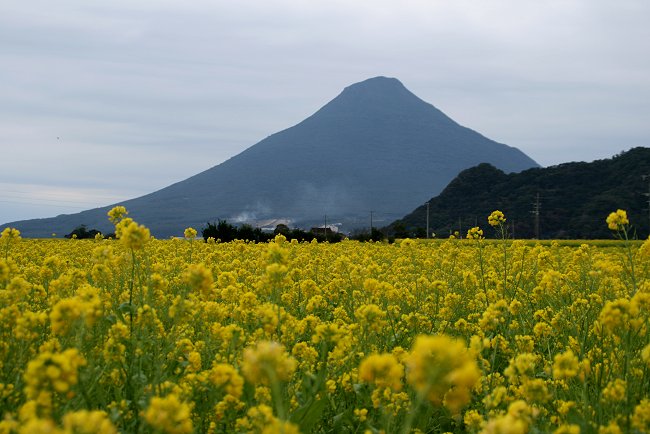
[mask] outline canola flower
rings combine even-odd
[[[46,351],[42,352],[33,360],[28,363],[24,374],[25,386],[25,397],[29,400],[24,408],[35,414],[49,415],[56,403],[55,401],[59,395],[65,398],[72,398],[76,394],[72,389],[78,382],[78,371],[80,367],[86,365],[86,361],[76,348],[71,348],[59,353]]]
[[[452,339],[444,335],[432,336],[421,335],[416,338],[412,349],[406,360],[408,382],[423,396],[436,405],[442,404],[455,414],[471,400],[471,390],[480,377],[480,373],[476,362],[462,341]]]
[[[168,434],[188,434],[193,432],[193,427],[191,419],[191,408],[188,404],[181,401],[178,396],[174,394],[170,394],[165,397],[154,396],[144,414],[145,421],[152,427],[160,432]]]
[[[504,224],[506,220],[505,216],[503,212],[499,210],[494,210],[488,217],[488,221],[489,225],[495,227]]]
[[[125,218],[128,213],[128,212],[124,206],[114,206],[107,214],[111,223],[115,225],[121,220]]]
[[[189,227],[184,230],[184,238],[189,240],[193,240],[197,235],[197,230],[191,227]]]
[[[478,227],[473,227],[468,230],[466,237],[467,239],[471,239],[480,240],[484,238],[484,235],[483,230]]]
[[[149,241],[150,233],[148,228],[133,221],[128,221],[125,219],[120,222],[116,227],[116,234],[126,247],[135,250],[139,250],[143,248],[145,244]]]
[[[13,239],[19,239],[20,237],[20,232],[18,229],[6,227],[0,234],[0,240],[1,238],[4,242],[5,241]]]
[[[4,228],[0,234],[0,245],[3,245],[5,259],[7,259],[12,242],[16,240],[20,239],[20,230],[13,228],[6,227],[8,228]]]
[[[120,239],[69,240],[23,240],[17,232],[4,228],[0,242],[0,432],[88,432],[121,433],[188,432],[438,432],[475,433],[520,432],[650,433],[650,241],[636,243],[614,240],[608,246],[547,244],[511,240],[483,241],[480,228],[469,229],[466,240],[403,241],[394,245],[347,241],[337,244],[293,242],[281,236],[267,244],[199,242],[190,227],[182,239],[156,240],[120,206],[108,213]],[[630,224],[625,213],[615,212],[616,231],[626,231]],[[490,220],[499,231],[505,227],[505,214],[496,211]]]
[[[574,355],[573,351],[569,349],[566,352],[558,354],[554,357],[553,372],[553,377],[556,379],[568,379],[576,377],[578,374],[580,365],[578,358]]]
[[[75,412],[67,413],[63,416],[62,422],[63,426],[63,432],[66,434],[117,434],[117,430],[106,412],[96,410],[94,411],[83,410]]]
[[[619,209],[615,212],[610,213],[606,220],[607,225],[610,230],[617,231],[622,230],[625,226],[629,224],[629,221],[627,215],[627,211]]]
[[[247,380],[254,384],[270,385],[272,382],[289,380],[296,367],[296,361],[290,356],[286,352],[283,346],[277,342],[259,341],[254,347],[245,349],[243,354],[242,373]]]
[[[362,361],[359,367],[359,371],[358,376],[360,380],[373,384],[377,387],[384,388],[388,387],[396,391],[400,391],[403,385],[404,367],[393,354],[372,354]]]

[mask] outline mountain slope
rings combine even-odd
[[[605,222],[607,215],[619,208],[626,210],[640,237],[648,237],[649,229],[647,205],[648,180],[643,180],[642,175],[650,174],[650,148],[634,148],[612,158],[586,163],[582,162],[568,163],[546,168],[536,168],[517,173],[507,174],[487,163],[462,171],[440,194],[429,201],[430,230],[442,237],[448,236],[450,232],[460,230],[463,237],[468,228],[477,225],[483,228],[487,236],[493,235],[487,223],[487,217],[494,209],[500,209],[505,213],[510,225],[514,223],[515,237],[530,238],[535,236],[533,205],[539,193],[540,213],[540,238],[550,239],[561,238],[583,239],[598,238],[612,238]],[[421,206],[387,228],[392,232],[413,233],[426,227],[426,206]]]
[[[242,219],[252,222],[276,218],[288,218],[299,224],[321,222],[325,214],[333,221],[342,221],[349,227],[365,223],[369,211],[373,210],[386,221],[397,218],[441,189],[462,170],[483,162],[488,162],[508,172],[538,166],[535,162],[517,149],[490,140],[474,131],[459,125],[436,108],[418,98],[394,78],[376,77],[350,86],[314,114],[297,125],[270,136],[223,163],[187,179],[155,192],[123,203],[133,218],[149,227],[156,236],[162,237],[181,233],[185,226],[201,226],[217,218]],[[27,236],[47,236],[53,232],[66,233],[80,223],[103,230],[109,229],[105,215],[110,206],[71,215],[11,223]]]

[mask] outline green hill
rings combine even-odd
[[[642,177],[650,173],[650,148],[637,147],[613,157],[588,163],[582,162],[573,162],[545,168],[535,168],[516,173],[507,174],[491,165],[485,163],[463,171],[437,196],[429,200],[429,228],[439,237],[447,237],[452,231],[459,231],[463,237],[468,228],[477,225],[484,228],[487,237],[494,233],[488,229],[487,217],[494,209],[501,209],[505,214],[516,238],[535,238],[535,203],[539,194],[539,238],[577,239],[608,238],[612,236],[605,223],[607,215],[618,208],[625,209],[640,238],[646,238],[650,232],[647,194],[650,187],[649,180]],[[425,235],[427,206],[423,204],[409,214],[387,226],[388,231],[399,236]]]

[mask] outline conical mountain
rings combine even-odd
[[[273,219],[289,219],[296,225],[308,225],[323,221],[325,214],[330,222],[343,222],[346,228],[368,226],[368,214],[373,209],[379,224],[399,218],[443,188],[462,170],[486,161],[505,172],[516,172],[538,165],[518,149],[495,142],[470,129],[461,126],[433,106],[421,100],[394,78],[376,77],[350,86],[314,114],[297,125],[272,135],[225,162],[187,179],[155,192],[123,203],[134,219],[146,225],[159,237],[181,234],[186,226],[200,227],[219,218],[256,224]],[[27,236],[47,236],[53,232],[66,234],[80,224],[106,231],[110,229],[105,216],[110,206],[70,215],[11,223]]]

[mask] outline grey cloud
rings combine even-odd
[[[215,165],[258,141],[309,116],[349,84],[377,75],[395,76],[420,97],[438,107],[459,122],[491,138],[522,149],[543,165],[606,157],[632,146],[649,145],[650,79],[650,28],[646,25],[650,4],[644,0],[613,2],[602,0],[551,0],[542,2],[507,0],[480,2],[470,0],[346,1],[164,1],[112,2],[7,0],[0,7],[0,147],[5,165],[0,182],[41,183],[66,187],[87,186],[114,192],[116,196],[129,197],[159,188]],[[19,218],[45,217],[48,207],[35,213],[33,206]],[[0,222],[9,220],[7,207],[1,206]]]

